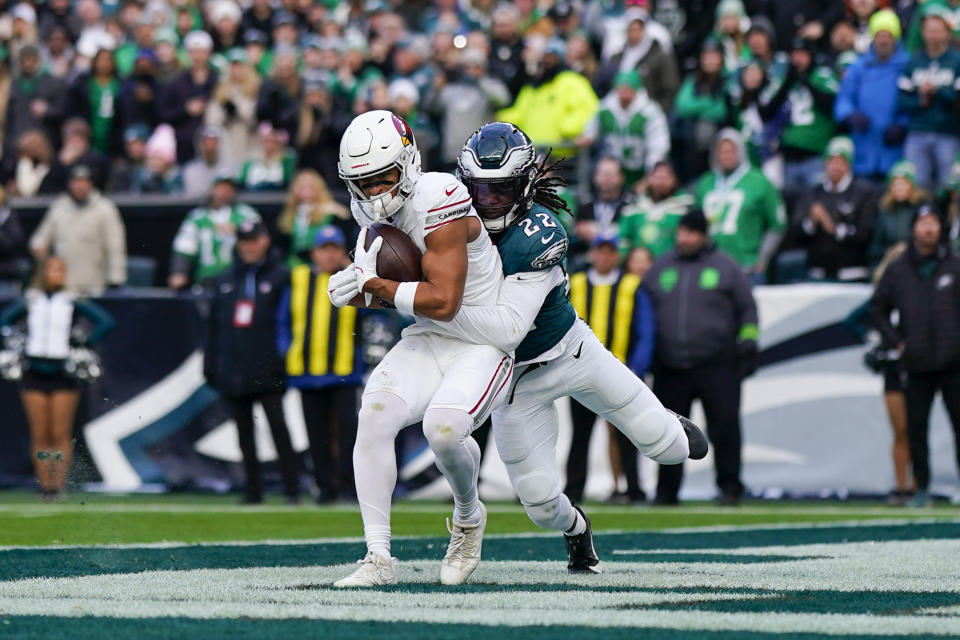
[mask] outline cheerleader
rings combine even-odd
[[[10,304],[0,315],[0,326],[12,326],[25,319],[24,367],[21,382],[21,396],[30,427],[32,461],[44,500],[62,500],[73,453],[73,425],[80,396],[80,382],[68,374],[71,348],[76,344],[78,332],[73,331],[82,316],[93,326],[89,336],[81,342],[86,346],[95,344],[115,325],[112,317],[99,306],[89,301],[76,299],[74,295],[64,290],[66,279],[66,267],[63,259],[53,256],[39,263],[33,283],[23,298]]]

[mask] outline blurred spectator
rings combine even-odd
[[[255,69],[260,77],[264,78],[268,76],[273,68],[273,54],[268,48],[268,37],[265,33],[255,29],[247,29],[243,35],[243,42],[244,50],[247,56],[248,64]]]
[[[847,137],[836,137],[829,143],[825,156],[824,180],[822,184],[804,191],[798,203],[794,223],[799,226],[801,242],[808,247],[807,265],[809,278],[817,280],[864,281],[869,280],[868,251],[873,236],[876,212],[876,202],[871,187],[854,177],[851,167],[854,152],[853,143]]]
[[[111,191],[117,193],[127,193],[134,192],[141,176],[145,170],[146,154],[146,143],[150,135],[150,130],[143,124],[135,124],[124,130],[124,157],[113,164]]]
[[[290,267],[305,263],[301,255],[310,250],[320,228],[335,225],[342,231],[350,229],[353,225],[349,209],[334,200],[323,178],[313,169],[301,169],[292,181],[284,207],[277,221],[278,232],[289,237],[288,263]]]
[[[136,59],[144,52],[154,50],[156,28],[149,16],[142,13],[133,32],[133,38],[120,45],[115,52],[115,60],[117,70],[121,76],[127,76],[133,72]]]
[[[636,246],[628,252],[623,265],[625,271],[642,279],[649,270],[653,263],[655,258],[653,254],[649,248],[645,246]]]
[[[574,71],[582,75],[592,83],[599,66],[598,62],[591,47],[591,44],[586,34],[582,32],[576,32],[569,37],[565,51],[565,61],[570,70]]]
[[[869,254],[871,264],[878,264],[892,246],[910,241],[913,221],[920,208],[930,203],[930,195],[916,184],[915,168],[909,161],[900,161],[892,167],[888,175],[888,188],[879,201],[874,234]]]
[[[223,156],[238,164],[248,157],[256,142],[256,106],[261,80],[254,69],[248,64],[246,54],[242,49],[231,49],[227,54],[229,69],[216,87],[206,108],[205,123],[221,130],[220,147]]]
[[[629,189],[658,163],[670,154],[670,132],[666,116],[660,106],[649,97],[642,84],[639,74],[635,70],[619,71],[614,79],[612,91],[601,102],[597,113],[584,130],[580,143],[588,145],[598,141],[601,154],[615,159],[620,163]]]
[[[741,61],[750,54],[746,42],[746,25],[749,21],[742,0],[721,0],[717,3],[716,12],[716,29],[714,35],[721,45],[721,51],[723,55],[723,70],[728,73],[736,71],[741,65]],[[703,60],[702,56],[700,62],[702,71]]]
[[[908,52],[914,54],[923,47],[922,30],[923,17],[927,7],[936,5],[939,9],[945,9],[948,16],[956,16],[960,7],[957,0],[916,0],[910,3],[896,2],[896,10],[902,24],[907,31],[905,46]],[[955,19],[951,20],[954,38],[960,37],[960,22]]]
[[[697,70],[688,75],[682,84],[676,99],[675,110],[677,138],[682,144],[678,144],[682,175],[686,178],[694,178],[708,169],[711,147],[718,131],[733,120],[732,106],[725,86],[726,80],[724,72],[723,51],[719,42],[714,39],[708,39],[703,46]]]
[[[522,87],[527,83],[527,75],[523,57],[524,46],[519,28],[519,14],[514,6],[506,2],[500,2],[494,9],[492,15],[491,40],[491,54],[488,67],[490,75],[505,82],[513,97],[518,96]]]
[[[242,34],[240,30],[241,18],[241,8],[231,0],[215,0],[209,10],[212,36],[214,41],[214,52],[224,53],[228,50],[241,44]]]
[[[656,165],[647,180],[646,192],[637,198],[636,203],[624,209],[619,224],[619,235],[621,239],[621,251],[627,254],[638,248],[647,248],[655,259],[673,247],[678,222],[694,204],[694,197],[689,193],[679,189],[679,181],[670,163],[665,161]]]
[[[288,136],[285,130],[273,128],[269,122],[263,122],[257,129],[261,154],[245,162],[240,170],[238,181],[243,189],[251,191],[264,190],[285,190],[292,179],[296,166],[296,158],[294,152],[288,146]]]
[[[145,148],[145,163],[138,175],[134,179],[132,192],[146,194],[178,194],[184,191],[183,176],[176,162],[176,138],[172,127],[167,124],[161,124],[154,131],[146,143]]]
[[[854,49],[859,54],[865,53],[869,48],[873,40],[873,35],[870,31],[869,23],[872,17],[878,11],[878,4],[877,0],[848,0],[848,19],[855,32],[854,43]]]
[[[259,122],[269,122],[274,129],[282,129],[286,131],[289,139],[296,134],[298,113],[302,96],[302,80],[297,68],[297,49],[291,46],[282,45],[275,48],[273,71],[270,78],[264,81],[260,87],[257,100],[256,117]]]
[[[78,166],[85,166],[90,173],[95,189],[102,191],[109,180],[110,166],[107,157],[90,146],[91,128],[87,121],[82,118],[74,117],[64,123],[62,131],[63,144],[54,159],[53,165],[41,185],[40,192],[46,194],[59,193],[66,189],[72,170]]]
[[[594,84],[598,95],[606,95],[613,86],[617,72],[635,70],[639,74],[646,92],[652,100],[658,104],[666,114],[672,111],[673,101],[680,84],[676,61],[671,52],[667,51],[655,37],[644,28],[650,17],[644,9],[631,9],[623,15],[628,24],[626,42],[622,50],[610,57],[597,72]]]
[[[719,134],[715,145],[713,170],[700,178],[695,191],[697,204],[702,207],[710,223],[710,235],[719,249],[727,253],[744,268],[751,272],[755,280],[761,280],[770,259],[776,250],[786,225],[784,204],[779,192],[759,170],[751,168],[741,135],[733,129],[724,129]]]
[[[333,96],[327,85],[314,79],[304,83],[304,98],[301,102],[297,134],[293,141],[295,147],[299,152],[299,165],[316,171],[321,174],[326,181],[336,184],[339,180],[337,169],[339,142],[347,123],[345,113],[336,109]]]
[[[236,228],[246,221],[260,221],[260,215],[246,204],[236,202],[236,188],[235,177],[231,174],[219,176],[212,186],[208,203],[189,212],[180,227],[174,241],[168,286],[174,289],[180,289],[192,283],[207,286],[233,263],[233,254],[236,241]]]
[[[755,59],[751,59],[736,73],[731,77],[727,88],[729,93],[737,128],[742,133],[751,163],[765,168],[775,151],[776,141],[765,127],[761,115],[760,104],[761,96],[767,97],[771,78],[765,66]],[[713,148],[711,147],[710,158],[713,163]]]
[[[762,100],[761,114],[766,123],[773,123],[773,128],[779,131],[779,151],[784,158],[783,185],[789,189],[800,189],[813,186],[820,177],[821,157],[834,132],[833,110],[835,97],[839,87],[831,68],[814,65],[814,44],[812,40],[799,39],[793,42],[789,54],[789,67],[784,76],[777,77],[776,91],[768,101]]]
[[[18,215],[6,203],[6,194],[0,187],[0,299],[8,299],[19,295],[23,282],[23,276],[20,265],[24,251],[26,240]]]
[[[778,75],[781,70],[786,67],[787,59],[783,53],[778,53],[776,38],[773,25],[766,16],[754,16],[750,21],[750,27],[747,32],[746,40],[748,49],[748,55],[744,56],[745,62],[750,61],[760,65],[766,74]]]
[[[425,93],[431,85],[433,80],[433,70],[426,62],[430,55],[429,42],[424,36],[417,35],[400,41],[395,46],[392,59],[393,74],[389,80],[406,79],[412,81],[416,86],[418,93]]]
[[[120,121],[127,127],[140,123],[151,129],[157,124],[157,103],[159,92],[159,87],[156,75],[159,62],[157,55],[151,49],[139,53],[135,60],[132,74],[124,79],[121,86],[119,100]]]
[[[208,384],[219,392],[226,402],[236,423],[246,480],[244,504],[257,504],[263,501],[261,466],[257,453],[253,415],[253,402],[260,402],[270,426],[288,504],[297,503],[299,493],[298,466],[284,417],[282,400],[285,387],[284,364],[277,350],[276,316],[281,297],[290,279],[289,272],[270,254],[270,235],[260,220],[246,220],[236,230],[238,261],[217,278],[210,310],[207,345],[204,356],[204,376]]]
[[[191,31],[184,40],[184,45],[190,58],[191,67],[176,76],[160,93],[157,112],[160,120],[174,126],[176,134],[178,162],[184,163],[194,158],[196,133],[202,123],[207,104],[217,83],[217,73],[210,63],[213,43],[209,35],[203,31]]]
[[[6,44],[7,54],[13,61],[20,61],[24,47],[35,47],[38,41],[36,25],[37,19],[36,11],[32,5],[26,2],[20,2],[13,5],[10,14],[12,21],[12,28]]]
[[[270,40],[272,31],[272,27],[275,11],[271,0],[252,0],[249,6],[243,13],[241,20],[241,30],[245,33],[249,30],[255,30],[265,35],[267,46],[271,44]]]
[[[356,308],[348,306],[333,309],[327,292],[329,277],[350,263],[345,249],[346,237],[336,226],[328,225],[317,228],[306,249],[300,252],[301,266],[294,267],[278,308],[277,323],[277,352],[286,359],[287,384],[299,390],[310,447],[314,477],[318,491],[316,503],[334,502],[342,493],[352,494],[354,488],[352,457],[357,425],[357,399],[363,380],[364,369],[359,340],[355,337],[360,334]]]
[[[399,78],[392,81],[388,87],[389,109],[408,123],[413,131],[421,157],[424,171],[432,171],[439,163],[437,158],[439,137],[437,130],[426,114],[419,110],[420,94],[416,85],[411,79]]]
[[[40,52],[44,68],[55,78],[66,79],[71,75],[75,52],[71,44],[67,31],[62,27],[56,26],[42,42]]]
[[[898,44],[901,32],[896,14],[889,10],[883,10],[874,14],[870,21],[870,32],[874,38],[870,49],[846,70],[835,105],[834,112],[837,122],[845,124],[850,129],[855,148],[854,172],[857,176],[880,181],[901,156],[907,121],[903,114],[899,113],[897,105],[897,82],[908,59],[907,55]]]
[[[81,29],[81,23],[78,15],[71,11],[71,0],[48,0],[45,4],[45,10],[39,18],[37,29],[40,40],[47,40],[58,28],[63,30],[67,33],[69,41],[74,41],[79,37]]]
[[[835,65],[841,56],[852,55],[856,58],[860,53],[864,53],[869,48],[868,46],[862,51],[857,52],[856,47],[859,35],[857,31],[851,23],[843,20],[836,23],[832,29],[830,35],[830,51]]]
[[[937,391],[941,392],[954,431],[958,466],[960,466],[960,290],[960,258],[952,254],[941,238],[942,227],[940,219],[932,207],[924,206],[918,211],[912,226],[912,239],[906,252],[888,266],[878,284],[871,300],[871,320],[887,344],[897,345],[907,372],[906,398],[910,455],[918,489],[909,504],[918,507],[930,506],[931,500],[929,492],[930,478],[928,433],[930,410]],[[890,315],[895,309],[899,315],[899,324],[895,328],[890,321]]]
[[[56,148],[60,141],[60,129],[66,110],[66,90],[62,81],[50,75],[42,69],[39,53],[35,46],[27,45],[19,53],[19,71],[12,83],[6,108],[4,143],[4,157],[14,153],[17,137],[20,133],[33,129],[41,129]]]
[[[460,68],[450,71],[438,71],[434,77],[433,84],[424,97],[423,108],[441,124],[441,138],[443,142],[440,157],[444,168],[451,168],[455,166],[464,142],[483,124],[494,120],[494,110],[507,106],[511,100],[509,90],[503,82],[486,74],[486,56],[478,49],[465,49],[460,54]],[[418,144],[420,139],[417,133]]]
[[[209,192],[218,176],[230,174],[237,172],[237,166],[234,159],[242,156],[229,154],[224,148],[223,131],[215,126],[206,125],[198,131],[197,148],[197,156],[185,165],[182,171],[184,195],[191,197],[202,197]]]
[[[928,4],[922,10],[922,34],[924,46],[907,63],[898,84],[900,106],[910,117],[904,152],[906,158],[917,167],[917,180],[920,185],[931,188],[944,183],[960,147],[960,120],[957,116],[958,93],[956,82],[960,75],[960,53],[950,46],[951,33],[950,16],[943,8],[935,4]]]
[[[179,52],[177,48],[178,36],[170,29],[157,29],[155,37],[156,69],[155,75],[161,86],[165,86],[177,79],[184,70],[184,66],[179,56]]]
[[[90,169],[83,164],[72,167],[66,192],[53,201],[30,240],[29,247],[38,261],[54,254],[63,259],[67,269],[66,290],[82,295],[99,295],[108,287],[122,286],[126,280],[126,244],[124,224],[115,205],[95,189]]]
[[[82,342],[83,346],[95,346],[112,328],[115,322],[106,311],[90,301],[78,300],[66,287],[69,275],[64,259],[58,256],[51,256],[40,261],[31,287],[23,298],[7,306],[0,315],[0,326],[6,327],[25,321],[26,328],[25,363],[21,383],[21,396],[30,428],[31,458],[43,499],[49,501],[63,501],[74,452],[74,421],[80,397],[80,383],[65,372],[72,347],[78,346],[75,342],[75,332],[84,320],[93,326]]]
[[[644,279],[642,287],[650,294],[656,326],[656,343],[654,353],[654,391],[665,407],[682,415],[688,415],[694,399],[700,399],[706,415],[707,430],[713,449],[720,505],[736,505],[744,491],[740,479],[741,453],[740,416],[741,381],[754,373],[758,364],[758,316],[749,281],[734,261],[717,249],[707,234],[707,219],[701,210],[693,209],[682,218],[678,226],[675,249],[657,259]],[[683,473],[682,465],[660,465],[656,503],[666,505],[677,504]]]
[[[590,257],[591,266],[587,271],[573,275],[570,280],[570,299],[580,318],[589,324],[598,338],[620,361],[626,363],[639,378],[645,375],[649,367],[654,347],[654,322],[648,293],[639,287],[640,277],[620,271],[619,243],[615,234],[603,233],[594,237]],[[570,406],[573,425],[573,436],[566,467],[567,482],[564,493],[576,502],[582,501],[587,474],[587,458],[590,438],[597,416],[579,402],[571,400]],[[632,503],[644,502],[646,497],[640,486],[638,475],[638,451],[625,435],[618,435],[616,439],[627,487],[626,500]]]
[[[834,23],[843,18],[844,4],[833,0],[778,0],[763,3],[763,11],[772,21],[776,42],[789,43],[796,37],[807,39],[819,42],[829,33]]]
[[[122,145],[122,126],[118,106],[120,84],[113,52],[102,48],[93,58],[91,70],[79,76],[70,88],[67,110],[71,118],[80,117],[91,125],[90,147],[109,157],[119,155]]]
[[[554,39],[549,42],[537,65],[537,74],[522,88],[512,106],[497,112],[497,119],[514,124],[526,132],[536,146],[555,146],[558,156],[571,155],[563,150],[574,142],[596,111],[599,102],[588,81],[582,76],[564,68],[563,63],[565,48],[562,41]]]
[[[592,244],[596,236],[616,234],[624,209],[633,202],[632,193],[625,190],[625,177],[618,161],[614,158],[604,157],[597,162],[593,174],[592,200],[582,204],[578,207],[575,224],[576,237],[588,244]]]
[[[49,142],[43,131],[39,129],[33,129],[20,134],[16,148],[17,152],[9,186],[12,194],[24,197],[30,197],[37,194],[44,180],[51,169],[53,152]]]

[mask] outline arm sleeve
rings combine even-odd
[[[121,285],[125,283],[127,278],[127,257],[125,231],[124,224],[116,207],[111,202],[109,206],[111,210],[104,230],[107,256],[107,283],[113,285]]]
[[[21,298],[6,306],[0,313],[0,326],[10,326],[15,324],[27,315],[27,309],[25,299]]]
[[[649,369],[653,357],[655,325],[652,306],[648,292],[643,287],[638,287],[635,300],[632,328],[634,335],[634,348],[629,357],[628,366],[638,377],[643,377]]]
[[[286,286],[279,302],[275,317],[275,329],[277,352],[283,358],[286,356],[292,342],[290,306],[291,290],[290,286]],[[318,292],[317,295],[325,295],[325,292]],[[337,312],[334,308],[333,313]]]
[[[902,340],[890,322],[890,312],[894,308],[893,287],[891,272],[892,270],[888,267],[881,279],[869,303],[870,307],[870,322],[881,334],[886,344],[893,346],[898,345]]]
[[[910,69],[909,64],[904,70],[897,82],[898,94],[898,100],[897,105],[899,110],[911,114],[919,108],[919,95],[917,89],[910,76]]]
[[[489,344],[505,352],[513,352],[529,331],[547,295],[564,280],[563,271],[558,266],[548,270],[515,274],[504,278],[496,306],[462,306],[453,321],[440,324],[456,333],[462,340],[476,344]]]
[[[859,109],[855,102],[860,82],[860,66],[857,64],[852,64],[848,69],[841,83],[840,88],[834,106],[834,117],[837,122],[842,122]]]
[[[76,301],[74,305],[75,310],[92,322],[94,326],[89,338],[89,344],[93,345],[98,343],[105,335],[115,327],[115,322],[112,316],[104,309],[100,306],[88,300]]]
[[[646,139],[646,149],[645,166],[647,171],[652,171],[653,167],[669,155],[671,146],[671,141],[668,121],[662,109],[652,102],[644,129],[644,135]]]
[[[52,243],[54,230],[52,221],[53,205],[44,216],[40,224],[31,237],[29,243],[31,250],[40,248],[49,249]]]

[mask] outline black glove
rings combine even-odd
[[[232,118],[236,117],[237,113],[237,108],[235,104],[231,100],[227,100],[223,105],[224,111],[228,118]]]
[[[902,145],[905,140],[907,133],[906,128],[898,124],[892,124],[886,128],[883,134],[883,143],[885,146],[892,147]]]
[[[758,348],[756,342],[752,340],[744,340],[738,343],[738,371],[741,380],[746,378],[754,374],[758,368],[759,364]]]
[[[869,117],[865,114],[859,111],[855,111],[845,120],[851,131],[858,133],[866,132],[870,128],[871,122]]]

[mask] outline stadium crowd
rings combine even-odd
[[[154,194],[202,201],[185,218],[173,243],[167,287],[206,286],[232,268],[239,228],[262,220],[256,208],[244,203],[245,192],[274,192],[286,200],[274,229],[289,267],[304,265],[320,231],[348,247],[357,233],[336,168],[339,139],[352,117],[372,109],[391,109],[411,124],[427,171],[453,171],[464,140],[483,123],[501,119],[520,126],[539,147],[567,160],[571,272],[587,268],[604,245],[618,250],[625,271],[639,274],[672,248],[683,216],[702,209],[706,234],[755,284],[806,281],[867,282],[889,251],[903,251],[918,216],[932,210],[941,225],[940,245],[949,253],[960,244],[960,0],[480,0],[322,0],[48,0],[44,2],[0,2],[0,181],[8,197],[55,197],[38,229],[27,239],[13,207],[0,214],[0,275],[4,293],[20,290],[23,257],[62,256],[69,291],[95,295],[126,282],[125,220],[112,200],[118,195]]]

